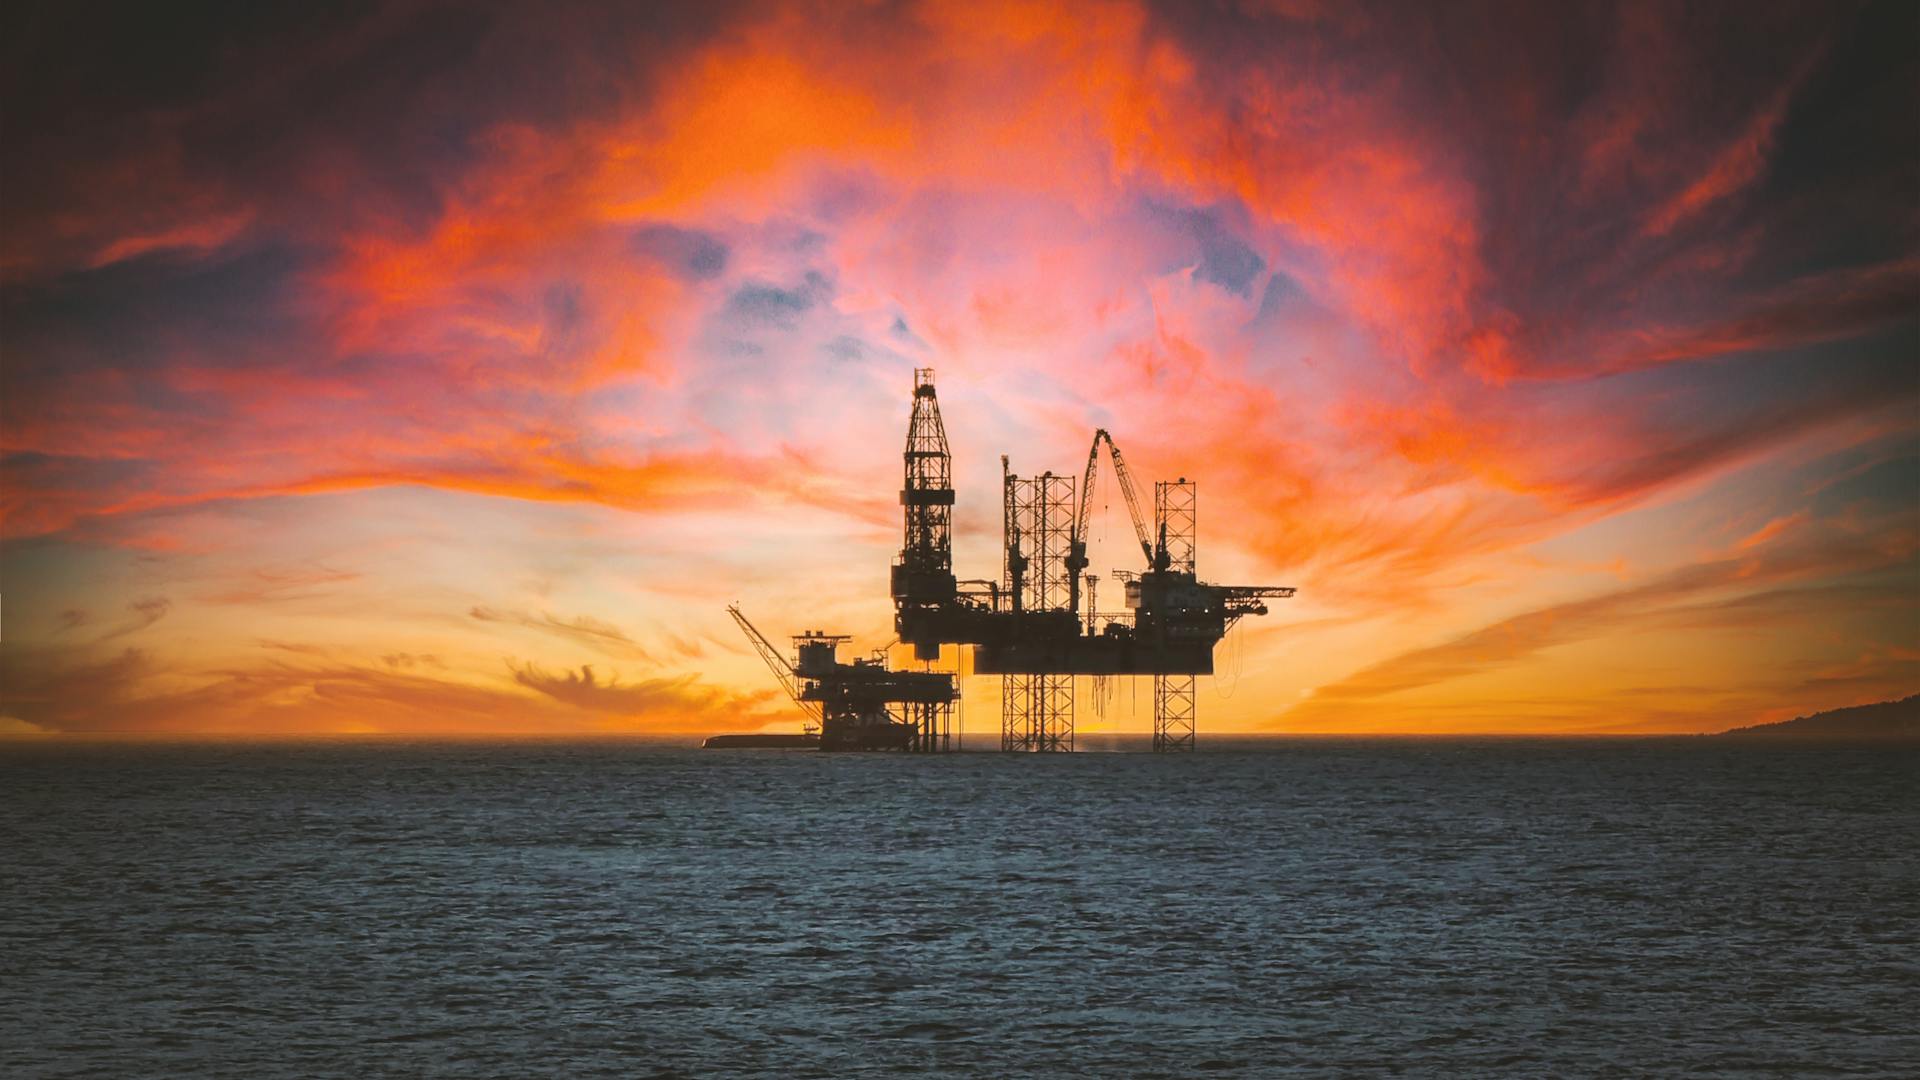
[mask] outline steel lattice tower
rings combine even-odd
[[[1074,478],[1048,473],[1032,478],[1005,475],[1006,590],[1016,610],[1042,611],[1068,608],[1072,594],[1072,576],[1065,565],[1074,527]]]
[[[1155,483],[1155,516],[1158,534],[1164,544],[1169,561],[1169,569],[1189,574],[1195,574],[1197,534],[1197,486],[1183,477],[1175,482],[1159,481]]]
[[[1154,715],[1153,749],[1157,752],[1186,752],[1195,749],[1195,725],[1197,706],[1195,690],[1196,675],[1153,675]]]
[[[1174,482],[1156,482],[1154,501],[1157,533],[1164,547],[1169,570],[1187,574],[1195,573],[1197,550],[1197,487],[1183,477]],[[1197,711],[1196,678],[1192,673],[1153,676],[1154,720],[1153,749],[1158,752],[1189,752],[1195,749]]]
[[[903,548],[892,569],[892,592],[896,607],[896,629],[902,642],[913,645],[916,659],[938,660],[942,639],[942,615],[954,601],[957,586],[951,570],[951,515],[955,497],[951,484],[951,458],[930,369],[916,369],[912,411],[903,458],[903,483],[900,496],[904,520]]]
[[[902,501],[905,508],[905,531],[901,564],[913,573],[951,573],[951,513],[954,497],[951,482],[951,456],[932,380],[932,369],[916,369],[914,399],[905,450]]]
[[[1065,562],[1074,527],[1075,509],[1073,478],[1048,472],[1029,481],[1035,491],[1032,506],[1033,520],[1027,532],[1032,544],[1028,580],[1027,609],[1033,611],[1063,609],[1068,607],[1073,588],[1073,574],[1066,569]]]
[[[1005,675],[1001,677],[1002,699],[1001,705],[1002,729],[1001,748],[1003,752],[1028,751],[1033,749],[1031,737],[1031,719],[1035,709],[1036,685],[1040,677],[1029,675]]]
[[[1074,748],[1074,678],[1071,674],[1010,674],[1002,677],[1002,750],[1024,752],[1071,752]]]
[[[1035,682],[1033,708],[1030,721],[1031,749],[1040,752],[1071,752],[1074,748],[1074,675],[1057,673],[1031,676]]]
[[[1075,525],[1074,478],[1048,472],[1032,478],[1005,475],[1006,590],[1016,611],[1040,612],[1069,609],[1075,594],[1073,572],[1066,564]],[[1072,751],[1074,743],[1074,677],[1069,673],[1003,675],[1002,698],[1002,749],[1010,751]]]

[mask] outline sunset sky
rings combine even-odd
[[[897,490],[914,366],[934,367],[954,455],[960,576],[999,576],[999,470],[1078,472],[1094,427],[1108,427],[1140,477],[1198,480],[1202,577],[1301,590],[1230,636],[1200,697],[1201,732],[1704,732],[1915,693],[1920,671],[1920,4],[1359,4],[1250,0],[1216,4],[678,4],[654,11],[572,5],[154,6],[108,17],[64,4],[9,8],[5,37],[4,189],[0,189],[0,508],[0,728],[12,734],[701,734],[798,723],[723,609],[736,600],[769,636],[828,627],[870,650],[892,637],[887,567],[902,538]],[[1104,485],[1096,495],[1095,568],[1133,566],[1124,506]],[[1082,693],[1081,732],[1145,730],[1145,685],[1098,713]],[[968,739],[998,732],[996,679],[968,682]]]

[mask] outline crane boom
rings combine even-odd
[[[1091,496],[1095,482],[1101,438],[1105,434],[1104,429],[1098,429],[1094,434],[1079,491],[1079,504],[1074,524],[1073,540],[1084,542],[1090,524],[1091,508]]]
[[[1154,552],[1150,529],[1145,518],[1131,474],[1116,444],[1105,430],[1101,429],[1096,434],[1096,438],[1104,437],[1107,442],[1120,488],[1125,499],[1137,538],[1150,566],[1154,561]]]
[[[1098,429],[1094,434],[1080,490],[1080,500],[1072,537],[1073,551],[1083,560],[1085,543],[1090,524],[1091,510],[1090,494],[1095,480],[1101,441],[1106,442],[1137,538],[1150,566],[1153,560],[1153,547],[1151,535],[1131,474],[1115,442],[1105,429]],[[1069,567],[1075,570],[1084,569],[1084,560],[1079,567]]]
[[[810,730],[815,729],[821,718],[821,705],[803,701],[798,676],[792,666],[746,617],[737,605],[729,604],[727,610],[789,696],[808,716],[806,727]]]
[[[1215,595],[1220,598],[1228,627],[1241,617],[1249,615],[1264,615],[1269,612],[1264,599],[1291,598],[1297,591],[1292,587],[1264,586],[1210,586]]]
[[[1251,599],[1256,598],[1290,598],[1296,594],[1296,587],[1268,586],[1213,586],[1223,597]]]
[[[1149,568],[1155,567],[1155,553],[1151,536],[1130,471],[1109,432],[1102,428],[1095,431],[1079,492],[1078,507],[1064,565],[1069,579],[1069,608],[1078,611],[1080,573],[1090,564],[1087,555],[1087,539],[1091,514],[1091,495],[1096,477],[1101,441],[1105,441],[1113,461],[1114,471],[1128,508],[1130,518]]]

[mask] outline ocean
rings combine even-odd
[[[1901,747],[1684,739],[1302,739],[1206,744],[1198,755],[904,756],[701,750],[646,743],[0,744],[0,1075],[12,1077],[640,1076],[1301,1076],[1920,1075],[1920,750]]]

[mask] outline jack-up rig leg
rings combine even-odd
[[[1074,681],[1072,675],[1050,674],[1023,674],[1002,676],[1002,750],[1010,752],[1071,752],[1074,747]]]
[[[1197,709],[1195,689],[1196,676],[1190,675],[1153,675],[1154,697],[1154,728],[1153,749],[1157,752],[1192,752],[1196,745],[1195,726]]]
[[[1035,717],[1035,744],[1032,749],[1042,752],[1071,752],[1074,748],[1074,677],[1069,674],[1047,674],[1033,677],[1039,685],[1037,689],[1039,704]]]
[[[1034,689],[1035,676],[1023,675],[1003,675],[1002,680],[1002,730],[1001,749],[1005,752],[1027,751],[1032,748],[1033,715],[1035,694]]]

